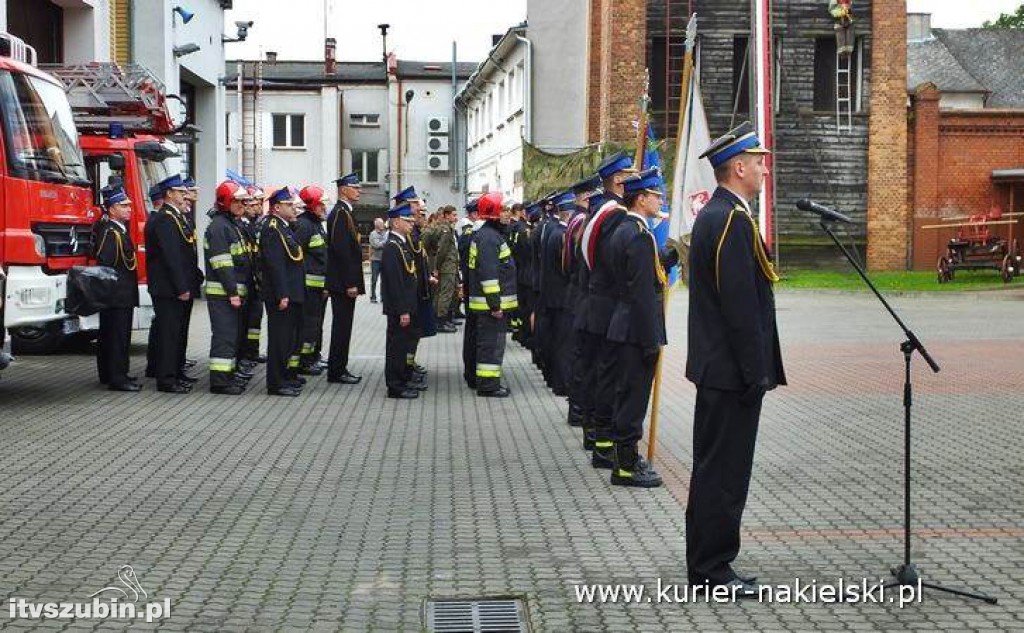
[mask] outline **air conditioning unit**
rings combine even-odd
[[[429,170],[432,171],[443,172],[449,170],[449,157],[446,155],[429,155],[427,161]]]
[[[447,154],[449,151],[449,138],[446,136],[428,136],[427,143],[428,151],[432,153],[443,153]]]
[[[430,117],[427,122],[428,133],[432,135],[441,135],[448,134],[449,130],[449,121],[447,117]]]

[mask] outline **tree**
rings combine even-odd
[[[1024,29],[1024,4],[1022,4],[1014,14],[1001,14],[998,19],[994,21],[985,21],[982,27],[987,29],[1004,28]]]

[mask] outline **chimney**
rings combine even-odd
[[[336,38],[326,38],[325,41],[324,57],[325,63],[325,75],[333,75],[336,71]]]
[[[920,42],[933,39],[931,28],[931,14],[927,13],[907,13],[907,42]]]
[[[273,63],[277,61],[277,51],[266,51],[266,61],[269,63]]]

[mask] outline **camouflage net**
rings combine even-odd
[[[606,143],[590,145],[574,152],[563,154],[547,153],[523,140],[523,168],[525,201],[534,201],[556,191],[561,191],[594,174],[597,166],[605,157],[619,151],[626,151],[632,155],[634,151],[633,144]],[[674,158],[674,143],[661,139],[656,146],[661,155],[663,176],[666,181],[667,191],[671,191],[672,165]]]

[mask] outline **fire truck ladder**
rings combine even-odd
[[[841,134],[845,131],[852,132],[852,116],[853,104],[852,81],[852,54],[840,54],[837,49],[836,60],[836,112],[837,132]]]
[[[172,100],[181,101],[180,97],[166,94],[165,85],[142,64],[89,63],[80,65],[68,65],[46,64],[39,67],[62,82],[67,93],[79,130],[86,133],[108,134],[114,126],[121,126],[123,132],[160,135],[176,134],[185,127],[185,122],[175,123],[167,103]]]

